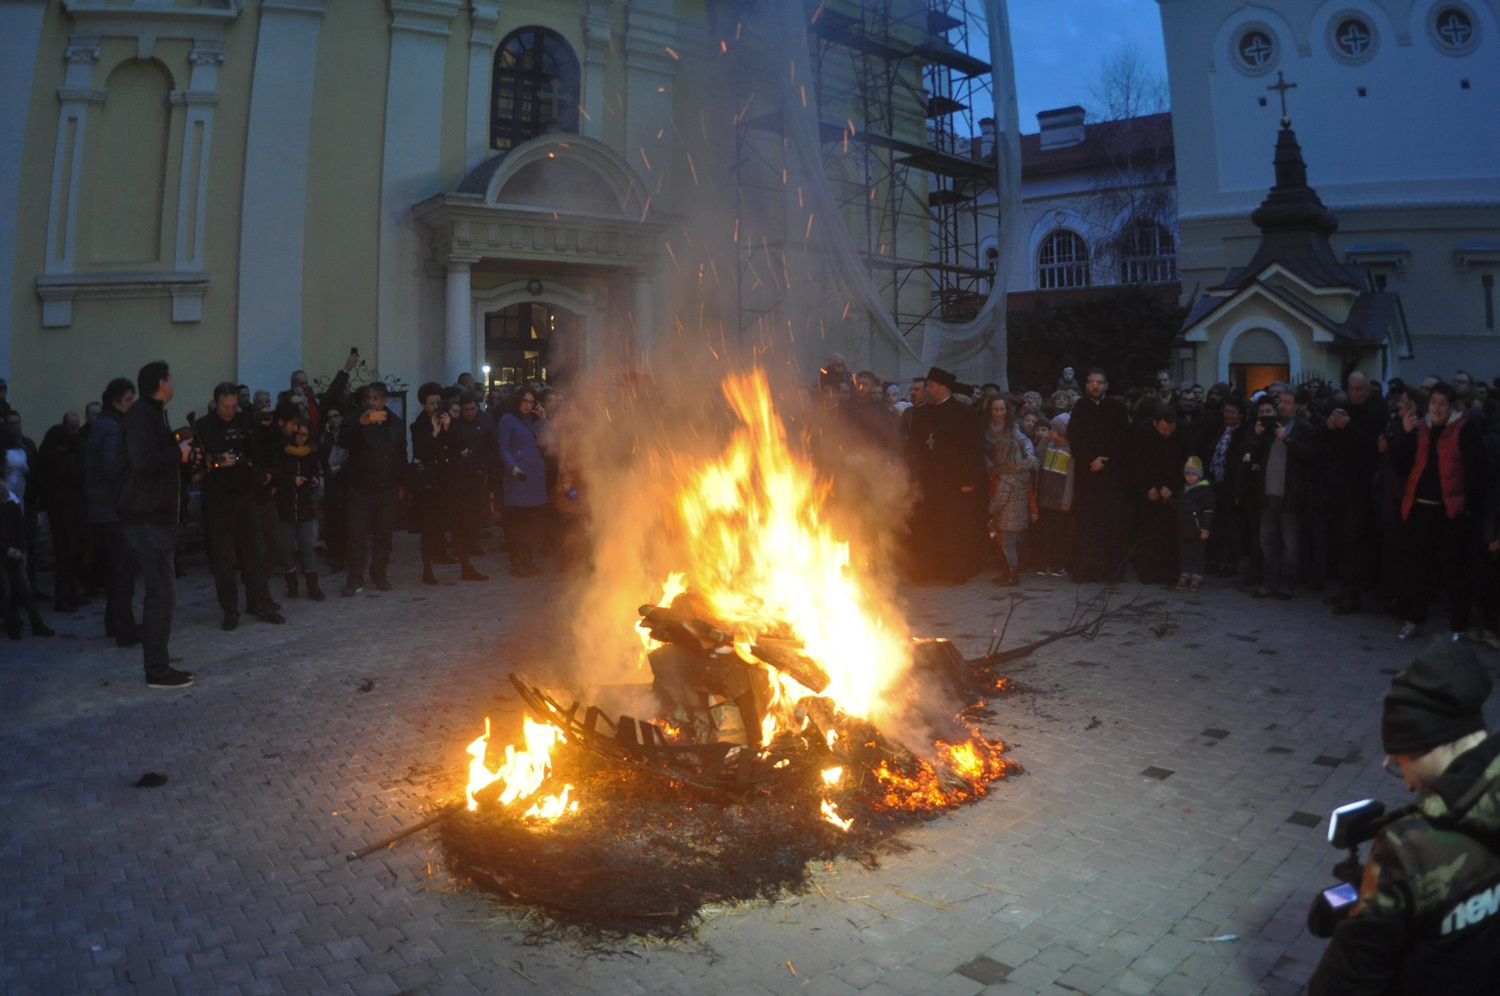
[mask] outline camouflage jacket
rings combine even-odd
[[[1438,779],[1418,797],[1412,810],[1386,827],[1375,837],[1353,914],[1338,927],[1307,989],[1314,996],[1330,994],[1434,993],[1457,994],[1494,992],[1500,981],[1500,735],[1494,735],[1455,759]]]

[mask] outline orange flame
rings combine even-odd
[[[725,379],[724,393],[740,423],[720,458],[706,462],[681,462],[677,505],[686,535],[692,537],[685,576],[710,605],[716,617],[748,644],[763,634],[794,637],[831,678],[827,693],[845,713],[871,719],[910,668],[910,640],[891,596],[851,567],[849,545],[835,535],[823,512],[829,490],[808,461],[792,453],[762,370]],[[785,674],[778,674],[789,705],[808,692]]]
[[[514,745],[506,745],[504,762],[492,770],[484,763],[490,735],[490,720],[486,716],[484,733],[466,748],[471,757],[468,786],[466,790],[468,811],[474,811],[480,806],[475,794],[498,782],[503,783],[497,802],[503,807],[529,799],[538,792],[551,772],[550,750],[563,740],[561,732],[552,726],[526,719],[524,723],[525,751],[517,751]],[[579,803],[567,799],[573,786],[565,785],[562,792],[539,799],[521,815],[525,818],[555,820],[566,813],[576,811]]]

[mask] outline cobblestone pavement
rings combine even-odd
[[[565,581],[516,582],[485,557],[492,582],[427,588],[416,583],[414,538],[399,538],[394,593],[284,603],[287,626],[247,622],[222,634],[205,564],[188,559],[172,649],[199,678],[186,693],[146,690],[138,653],[103,640],[100,604],[53,622],[61,635],[0,647],[0,724],[8,747],[0,782],[0,990],[10,994],[348,992],[362,994],[504,992],[705,993],[1278,993],[1298,991],[1323,947],[1302,926],[1308,896],[1330,882],[1326,814],[1334,805],[1372,795],[1396,801],[1405,791],[1379,769],[1378,703],[1391,674],[1414,654],[1383,616],[1331,617],[1315,595],[1268,605],[1224,584],[1192,595],[1123,584],[1114,604],[1136,599],[1138,611],[1107,622],[1096,639],[1064,638],[1011,665],[1018,692],[996,701],[986,732],[1006,739],[1027,770],[978,803],[904,834],[912,849],[870,869],[850,861],[817,868],[818,890],[705,923],[696,941],[666,947],[623,942],[598,952],[564,940],[523,946],[521,932],[481,897],[453,890],[429,832],[357,863],[342,854],[401,826],[457,791],[467,743],[490,714],[515,710],[503,677],[514,666],[547,678],[548,627]],[[993,588],[986,575],[965,586],[907,591],[914,630],[978,655],[1001,624],[1009,647],[1060,626],[1096,587],[1028,577],[1019,591]],[[159,789],[132,787],[145,771],[168,776]]]

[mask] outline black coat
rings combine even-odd
[[[295,455],[284,450],[272,474],[277,517],[280,521],[298,523],[310,521],[316,517],[316,497],[320,475],[318,452],[310,449],[306,455]],[[299,486],[296,482],[296,477],[303,477],[305,482]]]
[[[1071,410],[1068,433],[1076,468],[1074,493],[1079,496],[1111,492],[1118,493],[1129,481],[1128,459],[1131,425],[1128,411],[1120,399],[1108,397],[1097,403],[1086,397],[1077,402]],[[1091,469],[1094,459],[1101,456],[1109,458],[1103,468],[1096,472]]]
[[[387,411],[384,421],[360,425],[359,417],[347,417],[339,435],[339,445],[350,452],[344,475],[346,486],[375,491],[395,489],[401,483],[406,465],[406,449],[405,428],[394,413]]]
[[[121,473],[120,493],[117,507],[123,524],[175,525],[178,521],[181,487],[179,468],[181,461],[179,448],[167,420],[163,403],[153,399],[140,399],[133,404],[123,420],[123,445],[120,456]]]
[[[89,522],[99,524],[115,523],[119,521],[119,514],[116,508],[119,488],[118,454],[121,441],[124,415],[112,406],[106,406],[89,432],[85,445],[84,463],[86,500]]]

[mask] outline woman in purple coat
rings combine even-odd
[[[548,505],[545,465],[537,437],[546,425],[546,415],[531,387],[521,387],[510,398],[512,406],[500,419],[498,431],[498,452],[502,469],[503,519],[511,566],[510,575],[520,577],[534,576],[541,573],[535,562],[535,553],[544,512]]]

